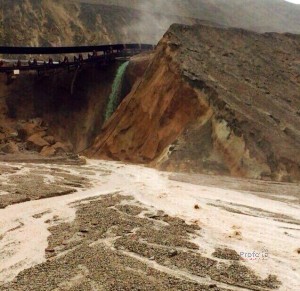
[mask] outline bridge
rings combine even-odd
[[[0,54],[7,55],[26,55],[30,56],[35,55],[59,55],[78,54],[89,53],[88,58],[79,57],[74,59],[74,61],[70,61],[66,58],[62,61],[55,62],[50,57],[48,61],[40,62],[29,62],[24,64],[16,60],[10,60],[7,65],[3,63],[0,67],[0,73],[6,73],[10,79],[12,76],[17,75],[22,71],[37,71],[38,73],[59,68],[66,68],[69,70],[75,67],[75,68],[87,63],[96,63],[102,65],[108,64],[118,59],[125,59],[140,53],[153,50],[156,46],[149,44],[139,44],[116,44],[110,45],[88,46],[60,47],[6,47],[0,46]]]

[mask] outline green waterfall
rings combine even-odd
[[[105,121],[109,119],[119,105],[119,100],[122,89],[122,85],[127,66],[128,66],[129,62],[127,61],[120,65],[117,71],[112,87],[112,91],[109,97],[108,103],[106,108],[105,117]]]

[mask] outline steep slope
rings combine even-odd
[[[184,0],[155,0],[151,1],[145,0],[16,0],[12,1],[0,0],[0,45],[21,45],[44,46],[76,45],[125,42],[143,42],[156,43],[172,23],[194,24],[200,21],[207,21],[227,26],[239,27],[259,31],[295,32],[300,34],[300,6],[294,5],[281,0]]]
[[[300,32],[300,6],[295,5],[282,0],[184,0],[170,0],[166,1],[160,0],[153,0],[151,1],[145,0],[79,0],[80,2],[91,3],[111,4],[139,9],[146,11],[162,12],[173,15],[177,15],[196,18],[219,23],[225,25],[255,30],[263,32],[266,31],[289,32]]]
[[[72,146],[68,151],[72,149],[76,152],[80,152],[91,144],[95,138],[101,131],[102,124],[103,124],[109,96],[116,71],[120,63],[116,63],[109,66],[99,67],[92,64],[88,65],[76,70],[57,70],[48,74],[38,76],[36,73],[23,73],[10,85],[5,85],[6,79],[5,75],[0,75],[0,156],[2,151],[12,153],[25,152],[24,150],[28,149],[48,156],[53,154],[53,147],[49,149],[49,144],[43,140],[46,134],[51,136],[50,146],[55,140]],[[34,148],[28,144],[34,142],[36,146]],[[32,135],[35,139],[31,140]],[[11,147],[6,150],[7,146]],[[38,133],[39,136],[34,135]]]
[[[4,35],[0,39],[0,45],[7,45],[56,46],[116,43],[144,42],[155,43],[163,34],[171,23],[180,22],[191,24],[196,22],[196,20],[175,16],[165,16],[161,14],[154,14],[150,12],[143,12],[135,9],[122,6],[102,5],[101,4],[95,5],[87,3],[78,3],[78,1],[50,0],[18,0],[12,1],[0,0],[0,13],[3,17],[0,28],[0,34]],[[149,28],[149,22],[143,20],[147,18],[153,20]]]
[[[300,180],[300,98],[299,94],[300,80],[300,37],[296,35],[271,33],[260,34],[239,29],[225,29],[206,26],[195,26],[173,25],[158,45],[155,56],[140,83],[135,86],[106,125],[102,133],[88,153],[92,157],[113,159],[141,163],[150,163],[163,169],[228,174],[235,176],[281,180]]]

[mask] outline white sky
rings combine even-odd
[[[288,2],[295,3],[296,4],[300,4],[300,0],[285,0]]]

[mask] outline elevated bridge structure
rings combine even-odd
[[[120,59],[127,59],[139,53],[153,50],[156,46],[149,44],[114,44],[112,45],[84,46],[68,47],[0,47],[0,54],[12,56],[13,55],[19,55],[31,57],[44,55],[53,56],[57,55],[59,60],[63,56],[72,54],[77,57],[73,60],[68,60],[58,61],[50,59],[44,61],[28,62],[29,63],[10,59],[2,60],[0,64],[0,73],[6,73],[10,79],[24,71],[35,71],[39,73],[60,68],[69,70],[83,65],[89,63],[94,63],[102,65],[106,65]],[[88,52],[88,58],[80,57],[79,59],[78,54],[83,54]]]

